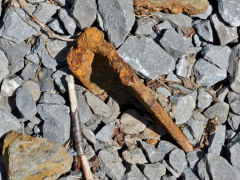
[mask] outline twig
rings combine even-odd
[[[93,180],[92,174],[89,166],[88,161],[84,152],[84,147],[82,131],[80,125],[80,120],[78,108],[77,104],[77,100],[74,82],[74,77],[71,75],[69,75],[68,78],[68,88],[70,100],[71,110],[71,114],[73,126],[74,139],[75,149],[77,153],[77,159],[81,161],[77,163],[81,163],[82,168],[86,179],[89,180]]]
[[[216,103],[220,102],[216,95],[209,90],[205,90],[206,92],[210,94],[213,98],[213,99]]]
[[[73,39],[71,39],[64,37],[61,36],[56,34],[49,28],[39,21],[38,18],[34,15],[32,13],[27,7],[25,1],[26,0],[18,0],[18,2],[23,10],[25,10],[30,17],[31,17],[33,21],[41,27],[44,31],[48,33],[49,38],[53,38],[65,41],[69,41],[71,42],[75,40]]]

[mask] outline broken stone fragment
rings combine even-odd
[[[205,13],[206,9],[207,9],[209,4],[208,0],[134,0],[133,2],[136,11],[144,13],[144,11],[153,12],[160,11],[162,10],[169,13],[170,12],[176,14],[183,12],[194,15],[195,14],[201,14]]]
[[[62,145],[50,142],[47,139],[28,136],[14,131],[12,131],[4,138],[3,153],[4,159],[6,171],[7,171],[8,179],[47,179],[52,180],[56,179],[63,174],[67,172],[71,169],[73,159],[71,155],[68,154],[66,149]]]

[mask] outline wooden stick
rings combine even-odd
[[[80,162],[77,163],[81,163],[82,168],[86,179],[89,180],[93,180],[92,174],[89,166],[88,161],[84,152],[84,144],[82,132],[80,124],[81,124],[79,114],[77,103],[76,91],[75,90],[74,77],[71,75],[69,75],[68,78],[68,88],[70,100],[71,110],[71,114],[73,127],[74,139],[75,149],[79,158],[76,159],[80,159]],[[80,167],[79,165],[78,167]]]

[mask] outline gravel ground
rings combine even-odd
[[[69,38],[76,39],[79,32],[88,27],[97,27],[104,31],[106,39],[117,48],[119,54],[135,71],[179,127],[192,144],[199,145],[202,135],[207,135],[208,139],[205,148],[186,153],[180,149],[163,128],[156,124],[144,108],[132,100],[126,104],[121,104],[110,97],[104,101],[87,90],[76,79],[78,104],[85,142],[85,150],[96,179],[130,180],[171,180],[178,179],[193,180],[201,179],[224,180],[237,180],[240,175],[240,135],[239,130],[240,126],[240,45],[239,41],[240,25],[240,0],[219,0],[211,2],[205,14],[195,15],[181,14],[177,15],[160,12],[154,13],[151,17],[135,15],[132,1],[126,0],[27,0],[26,5],[29,10],[42,24],[47,26],[56,34]],[[0,147],[2,146],[4,134],[11,130],[15,130],[36,137],[43,137],[57,143],[63,144],[71,138],[71,130],[70,109],[67,89],[66,76],[71,73],[66,62],[66,55],[68,51],[75,43],[61,40],[48,38],[46,34],[15,1],[10,2],[6,0],[0,2],[1,17],[0,22]],[[73,169],[58,179],[65,180],[72,180],[82,176],[82,172],[77,174]],[[0,180],[6,179],[6,173],[3,163],[4,158],[0,157]],[[75,154],[70,147],[69,153]],[[209,124],[215,125],[209,130]]]

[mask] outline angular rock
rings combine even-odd
[[[198,164],[198,173],[201,179],[223,180],[228,179],[234,179],[232,180],[238,179],[237,176],[237,175],[234,169],[227,161],[227,160],[220,156],[218,156],[212,153],[208,153]]]
[[[60,104],[64,105],[66,102],[65,100],[61,95],[53,93],[45,92],[41,97],[38,103],[51,104],[57,104],[62,105]]]
[[[58,15],[65,28],[70,35],[74,35],[74,33],[76,29],[76,24],[74,20],[73,21],[72,17],[70,17],[68,13],[65,9],[61,8],[59,11],[59,14]]]
[[[164,140],[160,140],[160,141],[157,148],[159,150],[165,154],[167,154],[172,151],[172,150],[176,148],[176,146],[169,142]]]
[[[47,0],[27,0],[28,3],[35,4],[39,4],[45,2]]]
[[[186,168],[182,174],[184,180],[199,180],[199,179],[189,167],[187,170]]]
[[[36,64],[39,64],[40,60],[40,59],[37,53],[30,53],[25,56],[26,60],[30,61]]]
[[[0,107],[10,112],[11,112],[11,107],[9,103],[9,98],[4,96],[0,95]]]
[[[185,152],[179,149],[174,149],[174,150],[170,152],[169,157],[169,163],[174,170],[178,173],[181,174],[187,166],[187,162],[185,153],[183,153]]]
[[[231,127],[233,131],[238,131],[240,127],[239,124],[240,126],[240,116],[232,113],[229,113],[228,119],[228,123]]]
[[[148,162],[149,161],[147,161],[145,156],[140,148],[136,148],[132,150],[126,150],[122,152],[122,156],[125,161],[129,163],[134,165],[137,164],[144,164]]]
[[[228,95],[228,102],[230,106],[232,111],[237,114],[240,115],[240,111],[239,107],[240,103],[240,94],[233,92],[229,92]]]
[[[233,165],[233,167],[239,170],[240,170],[240,155],[239,157],[240,149],[240,145],[239,143],[240,135],[239,133],[233,137],[231,141],[227,144],[227,147],[229,152],[231,164]]]
[[[216,14],[215,14],[211,16],[211,21],[213,24],[214,28],[217,33],[217,35],[220,41],[220,44],[223,46],[238,38],[239,37],[237,32],[237,28],[233,27],[227,26],[221,22]]]
[[[213,32],[210,22],[210,20],[206,20],[199,23],[200,24],[195,25],[195,27],[197,31],[198,35],[206,41],[209,42],[213,42]]]
[[[40,88],[39,84],[32,81],[25,81],[22,86],[27,89],[28,89],[28,90],[32,96],[35,102],[38,101],[39,98],[41,94]]]
[[[155,163],[153,164],[148,164],[144,165],[143,174],[144,172],[144,175],[148,178],[146,179],[153,180],[158,180],[162,178],[160,177],[166,174],[166,168],[164,164],[160,163]]]
[[[115,127],[114,123],[109,123],[111,124],[108,124],[103,127],[102,128],[96,135],[96,139],[97,139],[104,142],[109,142],[109,143],[113,141],[112,139],[112,135],[115,128]]]
[[[163,180],[175,180],[177,179],[173,176],[169,175],[165,175],[160,179]]]
[[[109,97],[109,99],[107,103],[107,104],[111,110],[112,111],[112,115],[111,116],[106,118],[104,116],[102,120],[105,124],[108,124],[116,120],[120,113],[120,109],[119,105],[113,98]]]
[[[2,26],[0,30],[0,36],[4,38],[5,39],[18,43],[22,42],[29,37],[37,33],[37,31],[31,26],[27,23],[26,16],[25,12],[20,8],[15,8],[12,6],[10,6],[4,15]]]
[[[193,36],[194,44],[196,47],[200,47],[202,43],[198,35],[196,34],[194,35]]]
[[[203,19],[205,20],[206,19],[211,15],[213,9],[212,5],[209,4],[209,5],[206,11],[204,12],[206,13],[194,15],[191,15],[191,17]]]
[[[24,80],[34,80],[35,76],[35,74],[39,66],[37,64],[30,62],[28,62],[23,70],[21,74],[21,76],[23,79]]]
[[[92,25],[96,18],[97,8],[96,1],[94,0],[74,0],[74,2],[71,10],[72,14],[75,19],[78,26],[82,29],[89,27]]]
[[[198,84],[209,87],[223,80],[227,77],[227,73],[225,69],[221,69],[214,65],[203,59],[199,59],[194,66],[194,71],[196,78],[197,85]]]
[[[56,142],[63,144],[70,138],[70,122],[71,124],[70,118],[70,114],[69,116],[70,111],[69,107],[68,107],[64,105],[59,105],[53,104],[55,105],[49,104],[38,104],[37,109],[40,116],[44,121],[43,128],[43,137],[47,138],[51,141]]]
[[[203,151],[199,150],[195,150],[193,151],[192,151],[188,153],[187,154],[186,158],[187,158],[188,163],[190,167],[190,168],[195,169],[198,162],[204,157],[205,153]]]
[[[92,147],[91,145],[86,145],[85,149],[85,153],[88,160],[95,156],[95,152]]]
[[[71,155],[68,154],[66,149],[60,144],[51,143],[46,139],[39,138],[21,134],[13,131],[7,135],[4,140],[3,155],[6,163],[5,165],[9,179],[56,179],[63,174],[67,173],[71,168],[73,159]]]
[[[5,55],[4,53],[0,48],[0,84],[3,79],[4,78],[9,74],[8,65],[8,60]]]
[[[224,102],[226,97],[230,90],[230,86],[228,85],[224,86],[223,86],[221,90],[218,92],[218,96],[217,97],[220,102]]]
[[[142,118],[141,114],[137,111],[133,109],[130,109],[123,113],[122,117],[121,115],[120,124],[121,122],[120,126],[121,132],[125,133],[126,134],[137,134],[145,130],[146,128],[146,120]]]
[[[121,57],[134,69],[142,75],[151,79],[155,79],[160,76],[158,75],[165,74],[166,74],[172,71],[175,67],[175,60],[169,55],[157,44],[150,38],[144,37],[138,38],[134,36],[130,36],[123,44],[119,49],[118,52]]]
[[[100,124],[102,119],[102,116],[93,114],[92,115],[88,121],[86,122],[85,123],[88,128],[92,131],[95,131]]]
[[[94,133],[87,127],[83,124],[81,124],[82,132],[85,138],[89,141],[94,144],[96,143],[96,137]]]
[[[222,149],[223,143],[224,145],[225,138],[226,126],[224,125],[218,125],[215,134],[214,134],[209,137],[209,141],[210,145],[208,149],[208,153],[213,153],[217,155],[220,155],[220,153]]]
[[[130,32],[135,21],[135,16],[132,1],[124,0],[114,0],[116,1],[108,0],[99,0],[98,3],[98,11],[101,16],[102,17],[104,30],[105,30],[111,43],[116,47],[118,47],[123,43],[127,36],[129,32]]]
[[[175,58],[180,58],[187,52],[188,48],[189,48],[187,43],[183,37],[184,36],[179,35],[175,30],[166,30],[159,42],[160,42],[161,45],[168,54]]]
[[[126,169],[125,168],[122,163],[121,158],[117,156],[112,154],[105,150],[101,150],[98,155],[99,159],[99,165],[101,169],[105,171],[108,176],[114,180],[121,180],[124,174]]]
[[[228,67],[228,63],[231,51],[231,49],[227,46],[220,46],[208,45],[203,48],[201,52],[203,58],[213,64],[217,66],[222,69],[227,69]]]
[[[216,103],[208,108],[204,113],[205,116],[210,119],[213,119],[214,117],[218,117],[219,122],[222,124],[226,122],[228,115],[229,109],[229,105],[227,103],[223,102],[218,102],[220,103]]]
[[[68,67],[64,67],[60,69],[55,72],[52,76],[54,79],[54,81],[58,89],[61,93],[66,93],[68,88],[67,85],[66,77],[70,74],[71,74],[71,73]]]
[[[186,56],[182,56],[178,61],[177,65],[176,66],[176,75],[183,77],[187,77],[188,73],[189,66],[189,62],[187,61]]]
[[[140,170],[138,168],[136,165],[132,165],[131,168],[131,170],[123,176],[122,180],[147,180]]]
[[[230,129],[231,130],[226,130],[225,139],[228,143],[236,134],[236,132],[234,132],[234,131]]]
[[[111,110],[103,101],[93,94],[89,92],[87,92],[84,94],[86,98],[86,101],[91,108],[94,113],[105,117],[108,117],[112,115],[112,111]]]
[[[192,112],[195,108],[196,104],[196,99],[197,93],[196,91],[191,94],[183,96],[175,97],[171,97],[170,100],[174,103],[173,112],[176,120],[176,124],[182,124],[184,123],[191,117],[192,113]]]
[[[164,21],[161,23],[160,23],[157,25],[160,30],[171,29],[173,28],[169,22],[169,21],[166,20]]]
[[[1,126],[0,131],[0,138],[6,133],[9,131],[14,130],[20,130],[21,126],[22,127],[19,120],[12,114],[4,108],[0,107],[0,122]]]
[[[240,66],[239,62],[240,50],[240,44],[236,45],[233,49],[232,47],[232,51],[230,55],[228,70],[229,76],[230,85],[232,89],[232,90],[238,93],[240,93]]]
[[[165,155],[160,149],[157,149],[153,147],[153,146],[142,141],[140,141],[141,145],[145,152],[147,156],[151,163],[153,163],[163,160],[163,159]]]
[[[152,23],[149,19],[143,18],[139,19],[136,22],[136,26],[135,35],[138,36],[145,36],[150,35],[153,31]]]
[[[14,76],[16,77],[12,77],[4,79],[1,86],[1,95],[6,96],[10,96],[14,95],[16,89],[22,85],[22,79],[18,76]]]
[[[230,25],[235,27],[240,26],[240,5],[238,0],[218,0],[218,11],[223,20]]]
[[[167,97],[171,96],[171,92],[166,88],[162,87],[160,87],[156,89],[158,93],[159,93]]]
[[[213,97],[207,92],[206,91],[204,88],[200,88],[199,87],[198,92],[197,107],[201,109],[202,110],[206,109],[212,102]]]
[[[48,24],[48,25],[51,29],[59,34],[65,34],[65,31],[63,26],[58,19],[55,19]]]
[[[25,88],[23,87],[21,87],[17,89],[16,94],[16,105],[18,109],[22,116],[22,117],[27,118],[25,119],[31,118],[36,115],[37,112],[36,103],[33,98],[32,94]]]

